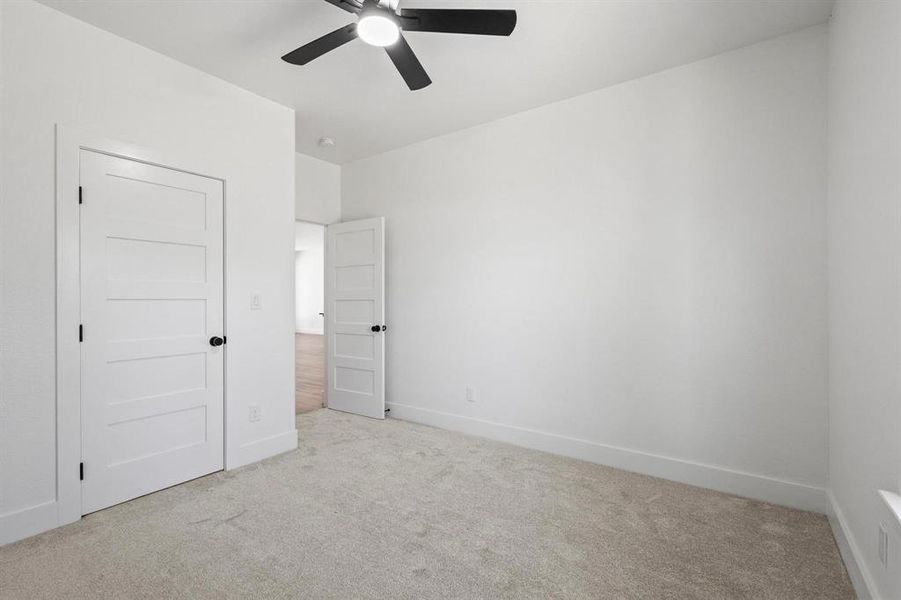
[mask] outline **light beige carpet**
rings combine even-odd
[[[87,516],[80,522],[0,549],[0,597],[5,599],[168,598],[514,598],[709,599],[742,598],[793,600],[854,598],[825,517],[797,511],[582,462],[394,420],[380,422],[324,410],[298,416],[301,449],[230,473],[216,474]]]

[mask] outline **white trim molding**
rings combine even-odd
[[[44,503],[12,512],[0,515],[0,546],[32,536],[57,526],[58,518],[58,503],[54,501],[49,501]]]
[[[901,495],[885,490],[878,490],[878,495],[882,500],[897,525],[901,526]]]
[[[226,466],[226,470],[232,470],[276,455],[295,450],[298,446],[298,434],[296,428],[285,432],[249,442],[240,446]]]
[[[643,452],[560,435],[396,403],[388,403],[391,417],[464,433],[639,473],[775,504],[821,513],[826,511],[825,489],[819,487],[677,458]]]
[[[877,589],[873,577],[869,572],[863,559],[863,555],[848,525],[845,517],[832,490],[828,489],[826,493],[828,501],[828,510],[827,515],[839,550],[855,592],[860,600],[878,600]]]
[[[56,124],[56,181],[55,192],[56,214],[56,498],[44,503],[0,516],[0,545],[80,520],[82,513],[79,467],[81,460],[81,398],[80,349],[78,341],[78,329],[80,321],[79,228],[79,186],[80,180],[79,157],[81,149],[89,150],[171,168],[167,163],[183,165],[191,163],[186,157],[162,156],[129,143],[108,139],[75,127]],[[184,171],[216,179],[225,180],[197,171]]]
[[[186,170],[193,162],[184,157],[164,156],[129,143],[105,138],[79,128],[56,124],[56,375],[57,489],[58,521],[49,525],[47,529],[79,520],[82,514],[79,469],[81,458],[81,351],[78,341],[79,325],[81,321],[79,211],[80,151],[88,150],[203,176],[225,182],[223,178],[204,173],[199,170]],[[227,415],[227,381],[223,381],[225,410]],[[227,270],[224,256],[224,276]],[[223,202],[227,205],[224,188]],[[227,426],[223,420],[223,432]]]
[[[80,149],[85,149],[220,180],[224,185],[226,251],[224,264],[226,317],[224,332],[228,330],[228,253],[229,189],[228,180],[235,168],[228,163],[177,147],[159,150],[148,149],[137,144],[109,139],[89,130],[58,123],[56,127],[56,172],[55,191],[56,213],[56,391],[56,495],[44,502],[0,515],[0,544],[8,543],[79,520],[81,516],[81,487],[78,473],[81,460],[80,350],[77,339],[80,320],[78,259],[79,249],[78,197]],[[223,450],[227,469],[297,448],[297,434],[294,430],[242,445],[240,438],[229,431],[228,417],[239,413],[228,390],[229,366],[227,357],[225,375],[225,441]]]

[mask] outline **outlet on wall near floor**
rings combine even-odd
[[[249,422],[258,422],[261,418],[261,405],[251,405],[249,408]]]
[[[888,568],[889,538],[885,527],[880,524],[878,530],[878,556],[883,568]]]
[[[475,397],[475,393],[474,389],[470,387],[466,387],[465,393],[465,397],[467,402],[473,402],[473,404],[476,400]]]

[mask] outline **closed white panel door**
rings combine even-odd
[[[384,217],[329,225],[327,232],[326,282],[327,356],[327,404],[329,408],[380,419],[384,419],[385,403],[384,354],[385,342],[384,303]]]
[[[85,466],[82,487],[82,512],[86,514],[223,468],[223,388],[224,346],[216,345],[223,334],[223,187],[221,181],[88,151],[80,152],[80,179],[83,202],[80,207],[82,343],[82,458]]]

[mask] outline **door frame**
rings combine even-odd
[[[327,263],[327,230],[329,224],[306,219],[295,219],[295,224],[302,223],[321,226],[323,229],[323,307],[324,312],[327,304],[326,291],[326,279],[327,275],[325,267]],[[328,327],[328,319],[323,316],[324,355],[323,358],[323,377],[327,380],[327,365],[326,360],[328,349],[329,332]],[[297,291],[296,272],[296,268],[294,272],[295,278],[294,284],[292,288],[293,297],[292,302],[296,312],[297,299],[296,296]],[[326,382],[323,392],[323,408],[328,408],[328,386]],[[295,376],[295,395],[296,393],[296,380],[297,358],[296,343],[295,346],[295,356],[294,360]]]
[[[221,181],[223,188],[223,335],[227,335],[227,254],[226,250],[227,188],[226,179],[188,168],[194,159],[160,153],[126,142],[106,138],[80,128],[57,123],[55,127],[56,138],[55,227],[56,283],[55,331],[56,367],[56,463],[57,526],[77,521],[82,517],[81,483],[78,466],[82,462],[81,349],[78,338],[81,310],[80,283],[80,213],[79,209],[80,151],[85,150]],[[227,359],[223,362],[223,464],[227,466],[228,428]],[[173,168],[173,164],[186,165]]]

